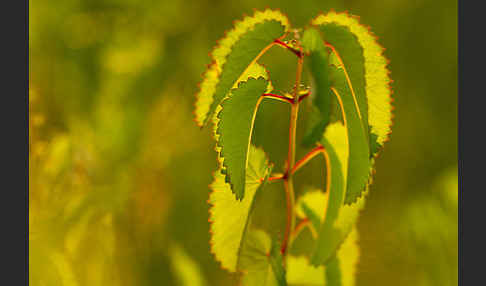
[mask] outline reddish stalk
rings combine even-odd
[[[281,174],[283,175],[281,175],[270,177],[268,179],[269,182],[279,180],[281,180],[285,178],[285,175]]]
[[[304,218],[297,224],[291,235],[292,238],[295,238],[305,227],[311,223],[309,219],[308,218]]]
[[[270,93],[266,93],[261,96],[263,97],[270,98],[278,100],[284,101],[291,104],[293,103],[293,100],[284,96],[279,95]]]
[[[306,164],[306,163],[319,154],[324,150],[324,148],[321,144],[313,149],[297,162],[296,163],[291,171],[292,175],[294,173]]]
[[[283,241],[281,251],[284,256],[286,255],[287,248],[289,241],[290,235],[295,225],[295,215],[294,211],[295,207],[295,198],[293,182],[293,176],[291,171],[294,167],[295,161],[295,151],[296,131],[299,107],[299,90],[303,66],[303,56],[302,49],[301,47],[298,56],[297,70],[296,77],[296,81],[293,93],[294,98],[291,109],[291,113],[289,131],[289,145],[287,163],[287,169],[285,173],[284,185],[285,189],[287,206],[287,221],[284,240]]]

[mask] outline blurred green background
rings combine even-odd
[[[29,2],[29,213],[30,285],[184,285],[183,278],[191,275],[203,277],[186,285],[233,285],[236,278],[220,268],[209,250],[208,196],[212,173],[218,166],[209,127],[200,131],[193,121],[193,105],[202,73],[210,60],[208,53],[235,20],[253,14],[253,9],[277,8],[288,15],[293,27],[303,27],[322,10],[348,11],[361,17],[361,22],[370,26],[386,50],[385,54],[390,60],[395,113],[392,136],[377,162],[377,170],[366,207],[359,220],[361,254],[357,272],[357,285],[457,285],[457,1],[408,1],[228,1],[38,0]],[[282,169],[286,152],[289,112],[287,105],[267,101],[263,103],[257,117],[254,138],[255,145],[264,147],[278,171]],[[270,227],[273,233],[281,236],[284,230],[285,201],[281,185],[272,184],[273,190],[257,206],[257,223]],[[295,57],[281,49],[273,49],[262,59],[270,71],[276,91],[282,92],[291,89],[295,74]],[[322,186],[323,162],[319,157],[297,177],[297,193],[308,185]],[[305,127],[305,104],[297,132],[300,139]],[[307,151],[300,147],[297,158]]]

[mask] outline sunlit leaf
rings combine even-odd
[[[370,136],[372,152],[371,155],[376,155],[381,146],[388,140],[391,129],[392,119],[391,90],[390,85],[391,81],[387,67],[388,61],[384,56],[384,48],[378,43],[375,35],[370,31],[369,27],[363,25],[358,21],[358,17],[352,16],[346,13],[337,13],[331,10],[329,13],[320,15],[313,20],[312,24],[318,26],[322,32],[325,40],[335,48],[341,57],[353,86],[363,118],[368,121],[370,135],[376,135],[376,137]]]
[[[289,255],[287,259],[287,279],[288,285],[296,286],[298,285],[302,286],[306,285],[321,286],[325,285],[325,277],[324,266],[315,267],[310,264],[306,256],[295,256]]]
[[[245,72],[252,63],[256,62],[262,54],[275,44],[274,41],[284,37],[289,29],[288,19],[281,12],[268,9],[262,12],[258,11],[251,17],[247,17],[242,20],[235,23],[235,27],[231,30],[219,41],[218,45],[212,52],[213,63],[208,68],[205,74],[197,97],[195,113],[196,121],[199,126],[205,125],[215,112],[220,103],[226,96],[235,83]]]
[[[248,166],[246,174],[245,191],[246,195],[244,199],[238,201],[233,195],[229,184],[225,182],[224,176],[220,171],[216,171],[214,180],[210,187],[213,191],[210,195],[209,202],[211,206],[210,213],[211,249],[217,260],[221,263],[222,267],[232,272],[236,271],[240,249],[243,242],[253,205],[256,193],[261,188],[270,172],[269,164],[267,159],[263,150],[251,146],[249,150],[249,155]]]
[[[325,193],[318,190],[313,190],[305,193],[297,202],[297,215],[302,218],[306,217],[310,219],[316,229],[318,229],[318,234],[315,251],[312,257],[312,264],[317,265],[325,264],[333,257],[356,223],[360,211],[364,206],[364,196],[358,199],[356,203],[349,205],[343,203],[346,181],[342,178],[348,167],[348,145],[346,137],[346,130],[340,122],[336,122],[329,125],[323,138],[322,143],[325,150],[326,161],[329,161],[328,168],[328,188]],[[316,227],[314,216],[318,217],[322,223]],[[310,206],[308,210],[304,211],[306,205]]]
[[[262,230],[252,229],[248,233],[247,238],[242,248],[240,262],[238,266],[242,272],[241,283],[246,286],[286,286],[286,274],[283,265],[283,258],[280,250],[280,246],[276,240],[272,241],[268,234]]]
[[[341,107],[343,117],[343,121],[347,131],[347,142],[349,150],[348,158],[342,158],[348,161],[348,166],[346,176],[346,188],[344,202],[348,204],[355,202],[361,195],[365,188],[369,179],[371,166],[369,142],[367,134],[367,128],[364,126],[359,109],[356,104],[354,93],[347,79],[346,70],[342,64],[337,67],[333,65],[330,68],[331,81],[333,86],[332,89]],[[339,62],[339,56],[334,53],[330,56],[335,56]],[[331,146],[334,144],[327,144]]]
[[[327,177],[326,204],[326,209],[318,213],[324,213],[323,222],[318,229],[318,234],[316,250],[312,258],[313,264],[324,264],[335,251],[344,238],[335,231],[333,229],[334,224],[338,217],[340,211],[343,207],[343,203],[346,184],[343,174],[346,174],[348,164],[343,162],[348,162],[349,153],[348,146],[348,142],[346,139],[346,131],[343,125],[337,122],[331,125],[327,128],[326,132],[321,141],[324,148],[327,165]]]
[[[332,286],[351,286],[355,285],[356,268],[359,257],[359,248],[357,243],[358,233],[355,227],[346,239],[331,262],[326,265],[314,266],[309,262],[307,257],[303,256],[294,256],[290,255],[287,260],[287,279],[288,285],[297,286],[311,285]]]
[[[326,285],[331,286],[351,286],[355,285],[356,273],[357,264],[359,259],[359,247],[357,242],[358,238],[358,232],[355,226],[338,251],[336,256],[325,266],[326,278]]]

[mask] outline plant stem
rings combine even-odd
[[[296,81],[294,89],[294,96],[291,111],[289,131],[289,145],[287,163],[287,168],[284,179],[284,184],[286,196],[287,208],[287,221],[284,240],[282,244],[282,253],[285,257],[288,248],[288,244],[290,235],[295,226],[295,195],[293,181],[293,175],[291,171],[293,169],[295,162],[295,151],[296,131],[299,107],[299,90],[301,79],[303,64],[303,56],[299,56],[298,60],[296,77]],[[303,55],[301,47],[300,49],[301,55]]]

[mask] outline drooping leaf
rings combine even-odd
[[[258,79],[251,78],[239,84],[238,88],[232,90],[231,97],[226,98],[221,105],[221,110],[218,115],[219,120],[216,132],[219,135],[217,144],[220,148],[220,155],[223,161],[222,165],[226,175],[225,180],[230,184],[232,192],[236,195],[236,198],[240,200],[244,197],[246,173],[248,162],[248,151],[250,147],[251,137],[254,122],[258,106],[262,99],[261,95],[264,93],[267,87],[267,81],[262,77]]]
[[[344,195],[347,183],[344,176],[346,174],[349,165],[347,159],[350,153],[348,147],[348,142],[346,139],[346,131],[344,127],[340,122],[331,124],[321,140],[322,145],[325,149],[324,153],[328,168],[327,172],[328,176],[328,180],[326,192],[328,195],[329,200],[327,204],[326,213],[324,224],[332,225],[337,218],[344,199]]]
[[[267,82],[267,88],[265,93],[270,93],[273,89],[272,83],[269,78],[269,74],[265,67],[256,62],[251,65],[234,85],[232,89],[236,89],[241,82],[245,82],[250,78],[258,78],[263,77]],[[213,117],[213,135],[217,143],[220,136],[217,132],[218,127],[220,119],[217,116],[220,112],[222,108],[220,104],[217,108],[214,116]],[[226,168],[223,164],[223,159],[221,155],[221,148],[216,143],[215,149],[218,154],[218,161],[220,165],[221,171],[226,176]]]
[[[210,195],[209,202],[211,206],[210,211],[211,250],[224,269],[232,272],[236,271],[240,249],[244,239],[255,197],[259,189],[261,189],[271,171],[268,161],[263,150],[255,147],[251,146],[249,150],[249,156],[245,187],[246,197],[241,200],[236,200],[231,191],[230,185],[225,182],[224,175],[218,170],[215,174],[214,180],[210,187],[213,191]]]
[[[326,221],[322,224],[318,235],[316,247],[312,259],[312,263],[315,265],[320,265],[329,263],[333,258],[336,253],[342,246],[342,244],[349,235],[358,218],[359,212],[363,209],[365,201],[363,197],[355,203],[351,205],[343,205],[340,209],[338,218],[334,221],[333,225],[329,225]]]
[[[362,194],[367,185],[370,175],[371,166],[369,141],[367,134],[367,128],[364,126],[357,103],[355,95],[349,83],[345,68],[337,54],[333,53],[330,57],[335,57],[335,61],[339,62],[339,66],[330,65],[330,75],[333,87],[331,88],[338,101],[342,111],[343,121],[347,131],[347,143],[349,150],[349,154],[347,159],[348,165],[346,175],[346,190],[344,200],[346,204],[354,203]]]
[[[358,232],[355,226],[350,233],[337,253],[337,255],[331,259],[325,267],[326,285],[329,286],[351,286],[355,285],[355,279],[356,269],[357,263],[359,259],[359,248],[357,242],[358,236]]]
[[[200,90],[197,96],[195,115],[195,120],[199,126],[205,125],[215,112],[217,107],[237,81],[253,63],[257,61],[259,57],[273,45],[275,40],[283,38],[289,29],[288,18],[278,11],[268,9],[262,12],[258,11],[251,17],[246,17],[241,21],[235,23],[235,27],[227,33],[224,38],[219,41],[218,45],[212,52],[213,63],[209,67],[200,86]]]
[[[255,229],[251,229],[248,233],[247,238],[242,248],[240,262],[238,267],[243,273],[241,280],[243,286],[283,286],[287,285],[286,282],[285,271],[283,267],[283,260],[278,243],[274,240],[273,242],[267,233],[261,230]]]
[[[319,31],[316,28],[312,27],[306,30],[305,29],[302,39],[302,45],[306,54],[305,62],[311,74],[312,80],[313,78],[312,103],[311,116],[312,120],[310,129],[308,129],[304,137],[303,142],[304,146],[310,146],[317,142],[321,139],[325,129],[330,120],[331,110],[331,101],[333,97],[330,87],[328,64],[328,51],[321,36]]]
[[[341,205],[339,211],[339,215],[333,222],[332,226],[328,227],[330,219],[327,215],[331,202],[328,198],[328,194],[317,190],[313,190],[305,193],[297,202],[297,215],[301,218],[308,218],[312,223],[313,227],[318,229],[319,231],[316,243],[316,247],[311,261],[314,266],[327,265],[334,259],[336,254],[343,246],[343,244],[349,236],[353,228],[356,224],[359,212],[364,206],[364,198],[360,198],[354,205]],[[316,227],[316,221],[324,222]],[[305,206],[309,206],[307,209]]]
[[[318,26],[322,32],[326,41],[336,49],[340,56],[343,62],[353,86],[363,118],[368,119],[369,129],[369,134],[375,134],[377,137],[369,136],[370,141],[371,155],[376,156],[379,148],[387,141],[391,132],[392,114],[391,96],[392,92],[390,86],[391,81],[387,67],[388,61],[383,55],[384,49],[377,41],[376,36],[371,32],[369,28],[359,23],[358,18],[345,13],[337,13],[331,10],[329,13],[320,15],[313,20],[312,24]],[[367,110],[363,109],[367,105]]]
[[[364,196],[359,199],[356,203],[349,205],[344,204],[344,192],[346,185],[343,174],[347,171],[349,154],[346,136],[347,131],[340,122],[330,123],[321,142],[325,150],[324,154],[327,165],[326,171],[327,173],[327,189],[325,193],[317,189],[309,190],[297,200],[296,215],[301,218],[308,218],[318,231],[316,246],[311,260],[314,265],[320,265],[328,263],[334,256],[356,223],[360,211],[364,206]]]
[[[316,267],[311,265],[306,256],[289,256],[287,260],[287,279],[288,285],[295,286],[313,285],[332,286],[355,286],[355,281],[356,267],[359,257],[359,248],[357,244],[358,233],[355,227],[338,251],[336,256],[325,266],[321,265]]]
[[[318,235],[315,254],[311,258],[314,265],[323,264],[337,249],[341,237],[333,230],[333,226],[343,205],[344,196],[346,185],[343,174],[346,174],[348,164],[340,162],[346,162],[349,156],[348,145],[346,138],[346,131],[343,125],[337,122],[329,126],[325,135],[321,140],[322,144],[325,149],[326,170],[327,174],[326,207],[323,222],[318,228]]]
[[[174,273],[180,286],[201,286],[208,285],[203,275],[199,266],[186,252],[182,247],[175,243],[173,243],[169,249],[170,257],[170,261],[173,273]]]
[[[351,33],[348,27],[337,25],[333,22],[328,24],[319,26],[327,43],[331,45],[331,49],[339,56],[340,63],[345,72],[346,80],[350,90],[355,98],[356,103],[359,108],[360,117],[367,134],[368,120],[368,114],[367,97],[365,87],[365,75],[363,50],[356,37],[353,33]]]

